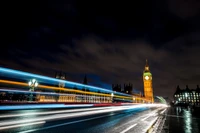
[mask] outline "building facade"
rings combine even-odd
[[[154,101],[153,92],[152,79],[152,75],[149,68],[148,62],[146,59],[146,63],[145,68],[143,73],[143,77],[144,89],[144,94],[145,98],[149,100],[153,103]]]
[[[176,91],[174,94],[174,104],[177,105],[198,105],[199,107],[200,103],[200,89],[198,85],[197,84],[197,88],[195,89],[189,89],[188,85],[187,84],[185,89],[180,89],[180,88],[178,85]]]

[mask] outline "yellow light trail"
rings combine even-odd
[[[38,85],[39,88],[48,89],[57,90],[61,90],[65,91],[78,93],[83,94],[95,95],[104,96],[111,97],[111,96],[110,94],[106,94],[94,92],[89,92],[80,90],[76,90],[67,88],[63,88],[50,86],[44,85]],[[0,79],[0,83],[11,84],[15,85],[28,86],[28,84],[26,83],[16,81],[4,80]],[[116,97],[126,99],[132,99],[132,97],[121,96],[115,95],[113,96]]]

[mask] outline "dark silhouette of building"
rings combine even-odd
[[[119,92],[123,92],[123,90],[120,84],[115,84],[117,85],[113,84],[112,83],[112,87],[113,91]]]
[[[55,77],[55,78],[65,80],[66,78],[66,74],[62,72],[56,72]],[[65,84],[61,82],[56,85],[57,86],[62,88],[66,85]]]
[[[86,74],[83,81],[83,84],[87,85],[88,83]]]
[[[112,86],[112,90],[118,92],[129,94],[133,94],[132,89],[133,91],[133,85],[129,83],[130,84],[124,84],[124,87],[122,88],[121,84],[115,84],[117,85],[113,84]]]
[[[187,84],[185,89],[180,89],[179,85],[178,84],[175,94],[174,92],[174,104],[177,105],[200,105],[200,89],[198,84],[197,87],[196,89],[189,89],[188,85]]]
[[[85,75],[83,80],[83,84],[88,85],[88,83],[87,76]],[[85,91],[91,91],[87,88],[85,87],[84,86],[82,90]]]
[[[124,93],[131,94],[132,94],[133,86],[133,85],[129,83],[130,84],[124,84]]]
[[[66,78],[66,74],[62,72],[56,72],[55,77],[55,78],[60,79],[61,79],[65,80]]]

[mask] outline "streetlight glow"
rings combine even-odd
[[[34,79],[31,81],[34,83],[37,81]]]
[[[34,91],[34,87],[37,87],[38,85],[38,81],[37,83],[36,79],[33,79],[29,81],[28,84],[30,88],[30,91]]]
[[[38,85],[37,81],[35,84],[35,87],[39,86]]]
[[[29,80],[28,85],[31,86],[32,82],[30,81]]]

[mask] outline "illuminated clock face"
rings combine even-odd
[[[148,80],[149,80],[149,76],[145,76],[145,79]]]

